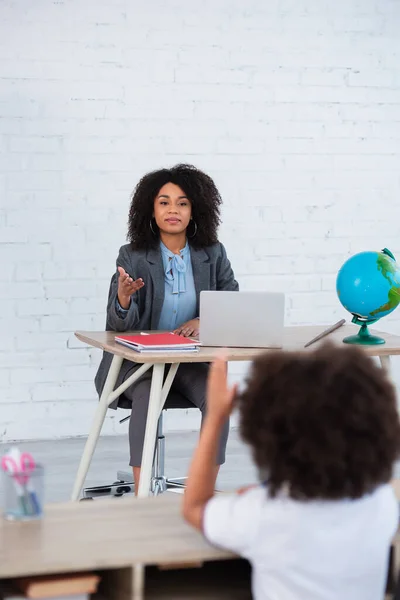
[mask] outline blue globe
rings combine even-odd
[[[344,308],[357,318],[363,321],[371,323],[391,313],[400,303],[400,267],[389,250],[385,249],[379,252],[373,251],[361,252],[348,259],[340,269],[337,277],[336,288],[339,299]]]

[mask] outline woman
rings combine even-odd
[[[187,337],[199,335],[199,295],[202,290],[238,290],[238,286],[224,248],[217,238],[217,231],[220,220],[221,197],[212,179],[194,166],[181,164],[169,169],[163,169],[146,174],[139,182],[133,194],[129,214],[128,238],[130,243],[121,247],[117,260],[117,269],[111,280],[107,309],[106,331],[143,330],[171,330]],[[129,429],[130,459],[137,491],[138,488],[152,373],[147,372],[118,399],[118,406],[132,407]],[[179,367],[172,386],[201,410],[203,420],[206,408],[206,383],[209,366],[204,363],[184,363]],[[101,394],[112,359],[110,353],[104,353],[95,381],[97,392]],[[221,435],[216,470],[224,463],[229,427],[227,420]],[[116,386],[129,377],[139,366],[124,360]]]

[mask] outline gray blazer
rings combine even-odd
[[[130,306],[125,318],[121,318],[116,311],[116,302],[118,287],[118,270],[112,277],[110,285],[107,308],[106,331],[151,330],[157,328],[164,300],[165,281],[161,251],[159,247],[155,249],[135,251],[128,244],[121,247],[117,260],[117,267],[121,266],[130,274],[133,279],[142,278],[145,285],[132,297]],[[197,304],[196,310],[199,315],[199,295],[202,290],[228,290],[237,291],[239,287],[228,259],[223,245],[219,242],[211,246],[197,250],[192,247],[190,249]],[[95,384],[98,394],[102,392],[112,359],[112,354],[103,351],[103,356],[95,378]],[[124,360],[116,384],[116,388],[135,370],[135,366],[132,362]],[[109,407],[114,408],[125,406],[120,397]]]

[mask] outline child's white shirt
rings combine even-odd
[[[208,502],[205,509],[203,527],[205,535],[212,544],[228,549],[247,558],[253,566],[252,587],[254,600],[381,600],[384,596],[387,573],[390,544],[398,525],[398,504],[391,485],[382,485],[371,494],[356,500],[324,501],[296,501],[282,494],[275,498],[269,498],[266,487],[260,486],[239,495],[217,495]]]

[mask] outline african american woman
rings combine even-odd
[[[218,240],[217,232],[220,221],[221,196],[213,180],[207,175],[191,165],[180,164],[172,168],[159,170],[146,174],[138,183],[132,197],[129,214],[128,239],[130,243],[121,247],[116,263],[117,268],[111,280],[107,308],[106,331],[147,330],[168,330],[186,336],[197,336],[199,331],[199,295],[202,290],[239,290],[224,247]],[[151,369],[127,389],[111,407],[131,408],[129,431],[130,455],[136,490],[138,489],[151,382]],[[209,365],[205,363],[182,363],[178,368],[172,387],[200,409],[203,420],[206,410],[206,384]],[[113,356],[105,351],[95,379],[96,389],[101,394]],[[215,476],[225,460],[225,451],[229,430],[228,420],[221,434]],[[126,380],[140,366],[124,359],[116,386]]]

